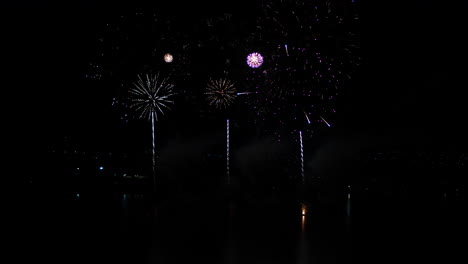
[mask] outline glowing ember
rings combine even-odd
[[[166,53],[164,56],[164,61],[167,63],[171,63],[173,61],[173,57],[170,53]]]

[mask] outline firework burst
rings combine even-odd
[[[213,80],[211,78],[207,86],[204,94],[205,94],[210,105],[215,106],[220,109],[226,108],[233,103],[237,96],[237,91],[234,85],[234,83],[227,79],[223,79]]]
[[[139,118],[148,118],[149,121],[153,116],[157,122],[158,118],[158,115],[164,115],[164,110],[169,109],[169,104],[173,104],[171,97],[174,95],[173,90],[173,85],[169,83],[168,78],[159,79],[159,73],[152,75],[147,74],[143,75],[138,75],[138,78],[134,85],[129,91],[131,95],[130,99],[131,103],[131,108],[140,113]]]
[[[258,68],[262,65],[264,60],[262,55],[260,53],[254,52],[252,53],[251,53],[247,56],[247,60],[246,61],[249,66],[249,67],[254,68]]]

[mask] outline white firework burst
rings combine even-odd
[[[134,85],[129,91],[131,95],[130,98],[131,106],[135,111],[140,113],[140,118],[146,118],[151,119],[153,116],[157,122],[158,119],[158,115],[164,115],[164,110],[170,110],[169,104],[175,103],[169,98],[174,95],[173,90],[173,85],[169,83],[168,78],[159,79],[159,73],[150,75],[148,74],[142,75],[138,75],[138,78]]]

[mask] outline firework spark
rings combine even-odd
[[[116,96],[112,98],[112,102],[111,105],[112,107],[119,115],[120,122],[122,122],[122,124],[127,124],[129,120],[128,110],[129,106],[127,98],[121,98]]]
[[[210,105],[214,105],[218,108],[227,108],[231,104],[232,104],[236,97],[237,97],[237,93],[236,89],[234,85],[230,80],[226,79],[219,79],[217,80],[210,80],[205,90],[205,94]]]

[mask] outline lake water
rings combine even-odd
[[[335,204],[309,203],[304,214],[302,205],[295,199],[260,198],[256,199],[210,199],[195,197],[180,199],[170,199],[154,204],[142,194],[120,193],[108,199],[94,199],[75,192],[66,199],[43,199],[39,193],[21,201],[17,211],[18,220],[13,228],[16,235],[15,244],[19,250],[16,254],[16,263],[178,263],[272,263],[421,263],[433,260],[440,263],[465,263],[467,230],[464,201],[441,199],[440,200],[381,198],[345,193]]]

